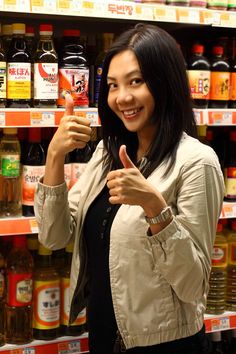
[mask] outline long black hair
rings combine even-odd
[[[138,24],[132,28],[123,33],[118,37],[109,50],[105,58],[103,65],[103,71],[101,81],[98,108],[98,113],[101,120],[102,128],[102,136],[107,154],[106,160],[111,168],[122,168],[119,156],[119,149],[120,145],[125,144],[127,148],[127,152],[134,163],[137,163],[136,158],[138,146],[138,139],[136,133],[130,132],[126,129],[123,123],[110,108],[107,102],[108,94],[107,75],[111,59],[117,54],[128,49],[133,51],[138,61],[142,75],[155,101],[155,110],[153,116],[153,122],[157,127],[157,134],[147,155],[148,163],[143,173],[147,177],[158,166],[166,159],[169,159],[167,174],[175,161],[177,148],[183,132],[196,137],[196,125],[193,112],[189,86],[184,59],[180,49],[174,38],[162,29],[156,26],[148,24]]]

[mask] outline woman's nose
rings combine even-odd
[[[121,90],[119,90],[116,100],[116,103],[119,104],[126,103],[132,101],[133,97],[133,95],[128,91],[130,90],[123,89]]]

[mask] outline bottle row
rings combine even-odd
[[[219,1],[215,0],[134,0],[134,2],[150,3],[155,4],[163,4],[175,6],[185,6],[204,8],[206,7],[210,9],[217,10],[224,10],[235,11],[236,9],[236,4],[235,0],[221,0]]]
[[[236,311],[236,239],[236,219],[229,220],[223,219],[218,222],[216,236],[212,256],[212,264],[209,283],[209,290],[207,300],[207,304],[206,313],[218,315],[222,314],[226,311]]]
[[[81,311],[73,324],[69,325],[69,296],[70,268],[73,250],[73,243],[69,244],[66,248],[58,251],[51,251],[39,244],[37,239],[37,235],[22,235],[11,237],[2,237],[0,241],[0,337],[0,346],[6,343],[13,344],[23,344],[31,342],[34,339],[47,340],[51,340],[64,335],[75,336],[80,335],[86,331],[86,310]]]
[[[3,135],[0,139],[0,218],[19,216],[34,216],[34,211],[33,207],[34,201],[34,192],[37,183],[44,173],[45,164],[48,144],[54,132],[54,128],[43,128],[44,138],[42,141],[42,128],[18,128],[4,128]],[[93,127],[91,141],[82,149],[76,149],[66,156],[64,168],[65,176],[65,181],[69,189],[74,185],[83,172],[89,159],[90,159],[99,139],[97,135],[97,129]]]
[[[215,332],[211,333],[208,335],[211,342],[211,349],[209,354],[236,354],[236,331],[235,329],[233,330],[229,330],[220,332],[220,331]]]
[[[63,30],[62,37],[57,40],[53,37],[53,26],[49,24],[40,24],[39,29],[39,37],[35,38],[34,27],[27,27],[22,23],[14,23],[10,25],[3,25],[3,33],[0,43],[0,106],[11,108],[27,108],[31,107],[46,108],[64,107],[66,93],[70,93],[73,97],[75,107],[82,107],[97,106],[104,57],[114,38],[114,33],[102,33],[102,44],[96,48],[95,37],[88,37],[81,39],[80,30],[76,29]],[[192,45],[191,54],[186,60],[186,65],[189,82],[190,90],[195,108],[236,108],[236,64],[234,47],[232,57],[228,58],[223,45],[219,43],[212,47],[208,57],[204,55],[205,48],[203,44],[196,43]]]

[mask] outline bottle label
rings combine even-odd
[[[20,155],[2,155],[1,161],[2,169],[2,175],[5,177],[19,177],[20,173]]]
[[[34,66],[34,99],[42,99],[46,100],[53,99],[57,99],[58,97],[58,64],[56,63],[35,63]]]
[[[72,187],[78,180],[85,170],[87,163],[72,163],[71,179],[70,183],[70,187]]]
[[[234,100],[235,102],[236,98],[236,73],[231,73],[230,80],[230,100]]]
[[[59,280],[40,281],[34,280],[34,294],[33,315],[33,328],[40,329],[49,329],[58,328],[60,324],[60,285]]]
[[[102,75],[103,67],[102,65],[99,65],[96,69],[95,86],[95,91],[94,93],[95,97],[94,97],[96,105],[98,102],[99,94],[101,79]]]
[[[5,279],[4,270],[2,270],[4,269],[0,270],[0,300],[3,299],[5,292]]]
[[[223,8],[221,7],[227,8],[228,0],[208,0],[207,3],[207,7],[212,8],[210,7]]]
[[[0,62],[0,99],[5,99],[6,97],[6,62]]]
[[[209,99],[210,87],[210,71],[193,70],[189,70],[188,73],[190,88],[191,95],[193,99]]]
[[[67,68],[69,69],[59,68],[59,97],[57,102],[59,106],[65,106],[65,94],[69,92],[72,96],[74,101],[74,106],[84,107],[88,107],[89,103],[89,69]]]
[[[10,99],[30,99],[31,97],[31,63],[13,63],[9,62],[7,66],[7,98]]]
[[[210,99],[213,100],[229,100],[230,79],[230,73],[228,72],[211,72],[211,78],[210,95]]]
[[[33,286],[32,288],[33,283],[32,278],[32,273],[19,273],[19,274],[11,272],[7,272],[7,304],[10,306],[14,306],[18,307],[30,305],[32,301],[32,292]]]
[[[236,199],[236,167],[228,167],[227,170],[227,172],[225,180],[225,188],[226,192],[225,195],[227,198]]]
[[[61,303],[61,324],[67,326],[69,323],[69,315],[70,311],[69,300],[69,289],[70,279],[62,277],[61,280],[61,292],[62,296]],[[83,309],[78,315],[76,319],[71,325],[72,326],[76,326],[81,325],[86,323],[86,309]]]
[[[223,268],[227,266],[228,247],[228,245],[227,244],[218,244],[214,246],[212,256],[212,266],[221,267]]]
[[[35,166],[23,165],[22,174],[22,204],[30,206],[34,206],[34,195],[36,186],[40,178],[44,175],[45,167],[46,166]]]
[[[232,265],[236,265],[236,242],[229,242],[229,264]]]

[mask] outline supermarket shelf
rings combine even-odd
[[[176,7],[164,5],[141,3],[137,3],[128,1],[104,0],[53,0],[49,1],[45,0],[17,0],[13,1],[7,0],[0,0],[0,11],[13,12],[28,14],[45,14],[69,16],[91,17],[98,18],[129,20],[155,21],[160,22],[167,22],[193,24],[226,27],[236,27],[236,13],[229,11],[209,10],[211,9],[188,7],[190,8],[180,7]]]
[[[224,330],[235,329],[236,329],[236,312],[226,311],[228,312],[225,312],[221,315],[213,315],[205,314],[204,319],[206,330],[207,333]]]
[[[77,354],[88,353],[88,337],[87,333],[79,337],[61,337],[51,341],[42,341],[36,340],[28,344],[22,345],[10,345],[8,344],[0,348],[0,353],[3,354]]]
[[[64,113],[64,108],[49,109],[43,108],[36,108],[20,109],[0,108],[0,128],[7,127],[46,127],[55,126],[59,125],[60,120]],[[100,124],[97,108],[88,107],[90,108],[75,108],[74,110],[76,114],[83,117],[87,117],[91,122],[91,126],[99,126]]]
[[[38,233],[38,228],[37,223],[34,217],[19,217],[15,218],[0,218],[0,236],[12,235],[19,234],[27,234]],[[224,202],[220,218],[236,218],[236,202]]]

